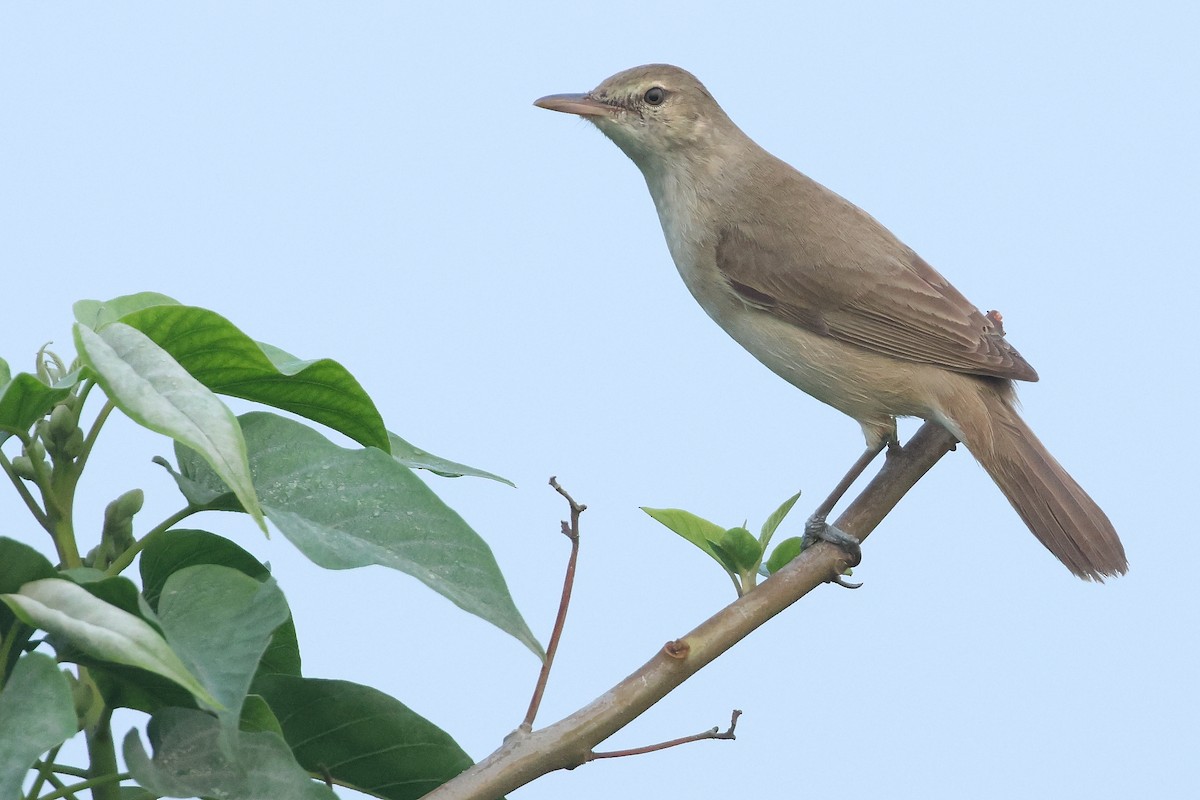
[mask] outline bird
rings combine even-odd
[[[732,121],[705,86],[687,70],[667,64],[650,64],[618,72],[587,93],[550,95],[534,101],[541,108],[576,115],[592,123],[639,167],[654,202],[670,254],[687,288],[706,313],[747,351],[784,380],[860,423],[867,448],[810,520],[810,529],[832,534],[831,541],[850,545],[856,541],[823,522],[842,494],[881,451],[898,447],[896,417],[917,417],[943,426],[976,458],[1038,540],[1077,577],[1099,581],[1128,571],[1124,547],[1107,515],[1054,458],[1018,413],[1014,381],[1037,381],[1038,373],[1008,341],[998,312],[983,313],[937,271],[872,216],[763,149]]]

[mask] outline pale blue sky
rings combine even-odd
[[[544,483],[552,473],[589,509],[573,611],[540,721],[548,724],[584,704],[732,598],[728,581],[708,560],[639,512],[638,505],[683,507],[728,525],[760,520],[792,491],[805,490],[789,535],[862,447],[858,425],[773,377],[704,317],[676,276],[641,176],[619,151],[585,124],[531,106],[544,93],[587,90],[614,71],[659,60],[693,70],[751,137],[882,220],[981,307],[1002,310],[1010,338],[1043,377],[1021,390],[1028,421],[1112,518],[1130,553],[1131,574],[1101,587],[1076,581],[1028,533],[983,472],[961,451],[937,465],[867,544],[858,593],[827,587],[777,619],[606,744],[632,747],[727,723],[730,708],[744,709],[738,740],[593,765],[541,779],[514,797],[826,796],[959,798],[1183,796],[1198,784],[1196,465],[1189,422],[1196,415],[1196,234],[1200,226],[1200,14],[1193,3],[914,3],[521,4],[133,3],[8,3],[0,11],[0,269],[6,287],[0,356],[25,369],[45,340],[70,353],[70,302],[151,289],[221,312],[252,335],[302,356],[340,359],[373,394],[391,428],[422,447],[511,477],[520,489],[471,480],[430,482],[490,543],[531,626],[544,640],[553,617],[566,545],[556,530],[566,508]],[[538,666],[522,645],[459,611],[408,577],[381,569],[327,574],[240,518],[200,519],[270,561],[296,615],[307,674],[374,684],[442,725],[479,759],[521,719]],[[168,477],[148,462],[168,444],[115,422],[81,495],[96,524],[106,501],[134,485],[147,489],[146,526],[179,506]],[[11,493],[0,493],[1,532],[44,546]]]

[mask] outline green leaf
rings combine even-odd
[[[7,537],[0,537],[0,594],[16,592],[25,584],[35,580],[54,577],[57,573],[53,565],[38,551],[23,543]],[[5,606],[0,606],[0,638],[6,636],[16,620],[15,615]]]
[[[168,577],[186,567],[202,564],[211,564],[229,567],[262,582],[270,577],[270,570],[247,551],[228,539],[207,531],[191,529],[171,529],[147,542],[140,556],[138,565],[142,583],[142,594],[152,608],[157,609],[159,597]]]
[[[290,617],[276,629],[265,652],[259,661],[257,674],[278,674],[297,675],[301,674],[301,660],[297,635],[293,619]]]
[[[342,569],[378,564],[409,573],[465,610],[488,621],[517,638],[541,658],[542,650],[514,604],[488,544],[409,470],[378,448],[351,450],[339,447],[305,425],[267,413],[255,412],[239,418],[247,441],[255,484],[270,520],[309,558],[325,568]],[[192,503],[208,508],[228,508],[232,498],[217,476],[191,451],[177,447],[180,488]]]
[[[242,506],[265,532],[266,528],[250,477],[244,441],[235,416],[215,395],[186,372],[172,357],[139,331],[121,323],[110,323],[98,333],[80,324],[74,326],[75,339],[81,357],[93,371],[109,398],[129,417],[143,426],[172,438],[199,453],[234,492]]]
[[[39,755],[76,734],[78,725],[70,688],[67,680],[52,657],[39,653],[28,653],[18,660],[8,681],[0,695],[0,798],[20,798],[22,782]]]
[[[359,382],[338,362],[328,359],[305,361],[272,346],[256,342],[225,318],[207,309],[182,305],[157,305],[123,314],[120,321],[140,331],[170,355],[199,382],[215,392],[256,402],[289,411],[329,427],[364,445],[389,450],[389,438],[379,411]]]
[[[11,380],[11,371],[8,363],[4,359],[0,358],[0,390]]]
[[[714,557],[718,562],[734,579],[735,586],[737,587],[739,595],[743,592],[743,588],[737,577],[740,573],[740,569],[734,556],[726,551],[720,543],[714,542],[711,545]]]
[[[60,401],[70,394],[69,385],[75,381],[68,382],[66,389],[62,386],[51,387],[32,374],[20,373],[10,380],[0,384],[0,431],[19,434],[26,432],[33,426],[35,422],[43,417]]]
[[[98,599],[130,614],[141,618],[157,630],[157,624],[152,615],[143,614],[142,602],[136,585],[128,578],[121,576],[109,576],[101,572],[96,578],[89,575],[82,579],[76,575],[60,573],[59,577],[67,577]]]
[[[473,762],[449,735],[393,698],[373,688],[343,681],[274,676],[257,680],[254,688],[270,705],[298,762],[310,771],[319,773],[325,769],[340,783],[388,800],[416,800],[470,767]]]
[[[726,531],[720,543],[721,550],[730,558],[735,567],[734,571],[739,575],[757,570],[762,554],[762,549],[760,544],[745,527],[735,527]]]
[[[730,569],[722,555],[718,554],[719,544],[725,536],[726,529],[687,511],[676,509],[658,509],[642,507],[643,511],[706,553],[725,568]]]
[[[131,730],[125,737],[122,750],[129,770],[138,783],[158,796],[181,797],[219,797],[231,800],[263,800],[278,798],[293,800],[337,800],[336,796],[326,785],[315,781],[296,761],[287,745],[278,734],[271,732],[238,732],[233,756],[224,755],[219,744],[220,728],[216,719],[200,711],[166,708],[155,714],[148,725],[147,733],[154,749],[153,760],[146,754],[137,730]]]
[[[459,477],[466,476],[486,478],[516,487],[512,481],[492,473],[436,456],[412,445],[394,433],[389,433],[390,452],[397,461],[406,467],[424,469],[445,477]]]
[[[97,331],[106,325],[119,320],[125,315],[146,308],[161,305],[179,305],[177,301],[165,295],[153,292],[143,292],[118,297],[108,301],[82,300],[75,303],[73,307],[74,316],[77,322]]]
[[[49,578],[57,574],[55,568],[48,559],[35,549],[12,538],[0,536],[0,593],[17,591],[24,583],[41,578]]]
[[[19,592],[0,595],[0,599],[25,623],[61,637],[84,652],[99,659],[141,668],[170,679],[187,689],[201,702],[214,709],[221,705],[188,670],[160,634],[144,620],[94,596],[85,589],[67,580],[53,578],[33,581],[24,585]]]
[[[283,731],[278,720],[271,708],[259,694],[248,694],[243,705],[242,713],[239,727],[241,731],[252,732],[269,731],[277,734],[280,738],[284,738]]]
[[[160,800],[157,795],[139,786],[129,785],[123,785],[119,787],[119,800]]]
[[[769,516],[762,526],[760,540],[762,549],[765,550],[774,534],[783,520],[791,510],[802,494],[798,492],[786,500]]]
[[[270,579],[270,570],[246,551],[230,540],[207,531],[187,529],[173,529],[151,540],[142,551],[139,562],[144,597],[152,608],[157,608],[159,596],[163,586],[171,575],[186,567],[201,564],[213,564],[232,568],[261,582]],[[296,675],[301,674],[301,660],[294,622],[290,617],[273,633],[266,652],[260,660],[258,670],[261,675],[278,673]]]
[[[173,681],[142,669],[93,659],[84,654],[77,655],[72,652],[60,652],[60,658],[87,666],[100,691],[106,705],[111,708],[128,708],[152,714],[165,707],[177,707],[196,708],[197,704],[191,693]]]
[[[803,548],[803,537],[792,537],[779,542],[767,560],[765,565],[769,574],[773,574],[799,555]]]
[[[0,537],[0,594],[16,592],[26,583],[39,579],[55,577],[57,573],[53,565],[38,551],[27,545],[7,537]],[[20,623],[15,614],[4,604],[0,602],[0,642],[8,641],[7,661],[0,663],[0,686],[35,631],[32,627]]]
[[[284,597],[273,580],[261,582],[229,567],[206,564],[187,567],[173,573],[166,581],[158,602],[158,617],[165,636],[175,653],[221,706],[217,711],[227,755],[232,754],[243,701],[272,634],[291,615]]]

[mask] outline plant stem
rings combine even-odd
[[[119,782],[131,777],[129,773],[115,773],[92,778],[70,786],[65,786],[52,793],[42,796],[37,800],[54,800],[65,797],[73,797],[76,793],[86,789],[91,789],[94,799],[103,796],[102,791],[109,789],[117,789],[118,795],[111,795],[119,798]]]
[[[29,491],[24,482],[15,472],[8,458],[0,450],[0,466],[13,484],[16,490],[36,520],[47,532],[51,532],[51,525],[46,514]]]
[[[172,514],[156,526],[139,540],[135,542],[115,559],[106,571],[106,575],[113,576],[120,574],[152,540],[162,535],[180,521],[197,512],[196,507],[188,506]]]
[[[81,472],[88,459],[100,431],[111,412],[116,408],[112,400],[107,400],[97,415],[85,438],[84,443],[79,455],[76,459],[74,469],[77,474]],[[81,398],[86,395],[86,390],[81,393]]]
[[[93,800],[119,800],[120,795],[119,782],[120,778],[111,726],[111,709],[106,708],[95,725],[89,728],[86,733],[91,778],[87,781],[73,788],[90,788]],[[56,797],[62,795],[50,795]]]
[[[38,762],[35,767],[39,769],[45,767],[57,774],[66,775],[82,778],[89,778],[89,772],[87,769],[66,764],[53,763],[53,758],[48,757],[46,760]]]
[[[83,565],[82,559],[79,553],[71,517],[67,515],[54,521],[54,529],[52,533],[61,562],[64,568],[75,568]]]
[[[35,764],[37,771],[37,776],[31,786],[29,792],[24,796],[28,798],[35,798],[47,779],[48,775],[52,773],[47,771],[47,768],[40,764]],[[61,744],[54,747],[47,753],[46,762],[52,762],[57,756],[62,746]]]

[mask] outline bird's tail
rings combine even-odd
[[[1127,570],[1127,560],[1122,543],[1107,516],[1047,450],[1013,407],[1012,395],[993,391],[980,393],[986,410],[985,419],[966,424],[967,420],[953,420],[961,430],[963,442],[993,479],[1032,532],[1073,574],[1085,579],[1102,581],[1104,577],[1124,574]]]

